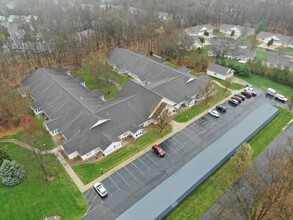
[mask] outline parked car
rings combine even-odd
[[[221,104],[217,106],[216,105],[216,109],[224,113],[226,112],[227,108],[227,107]]]
[[[241,94],[236,94],[234,95],[242,99],[243,102],[245,100],[245,96]]]
[[[280,94],[276,94],[275,99],[276,99],[282,102],[286,102],[288,99],[282,95]]]
[[[240,97],[236,96],[232,96],[231,99],[234,99],[238,101],[239,103],[240,104],[241,104],[242,100]]]
[[[233,106],[238,106],[239,104],[239,102],[235,99],[230,98],[228,101],[228,103],[232,105]]]
[[[217,118],[220,116],[219,112],[218,112],[215,110],[209,110],[209,112],[208,113],[213,116]]]
[[[98,182],[95,184],[94,183],[94,188],[97,193],[102,197],[108,196],[106,195],[108,194],[106,189],[105,188],[102,183]]]
[[[252,94],[248,92],[244,91],[240,93],[245,96],[247,98],[251,98],[252,96]]]
[[[159,145],[155,145],[152,147],[152,151],[157,155],[160,157],[164,157],[166,153],[165,152]]]
[[[272,89],[273,88],[268,88],[267,91],[266,95],[267,94],[273,96],[277,95],[276,94],[276,90]]]
[[[243,90],[249,93],[253,96],[256,96],[257,94],[252,87],[248,87]]]

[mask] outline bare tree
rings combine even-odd
[[[201,91],[201,95],[203,100],[204,100],[204,105],[207,106],[210,99],[213,95],[215,91],[215,87],[214,82],[210,79],[208,80],[207,80]]]
[[[270,151],[267,155],[267,161],[264,163],[255,164],[247,170],[243,176],[226,192],[225,196],[221,198],[221,210],[217,215],[217,219],[249,219],[253,220],[268,219],[290,219],[292,216],[292,211],[293,207],[292,202],[292,195],[293,177],[292,173],[293,165],[293,147],[292,145],[288,147],[281,147],[275,150]]]
[[[223,95],[224,94],[227,92],[228,88],[230,88],[231,84],[232,84],[233,78],[231,77],[227,78],[226,79],[224,85]]]
[[[288,98],[287,102],[288,110],[291,111],[293,107],[293,94],[291,94]]]

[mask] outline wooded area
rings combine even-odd
[[[13,0],[13,9],[1,7],[0,14],[8,17],[10,14],[21,15],[35,14],[38,20],[32,19],[29,25],[23,21],[14,35],[23,37],[25,45],[17,40],[12,44],[8,42],[10,27],[0,25],[0,46],[6,45],[11,53],[0,50],[0,81],[20,81],[16,76],[33,70],[37,67],[80,68],[83,60],[90,52],[98,50],[102,53],[106,54],[115,47],[125,47],[136,51],[153,52],[169,59],[175,59],[180,64],[184,63],[185,50],[190,44],[190,40],[181,34],[184,28],[205,23],[210,23],[217,26],[223,23],[236,24],[250,26],[288,35],[293,35],[293,8],[289,0],[275,1],[227,0],[204,1],[186,0],[182,1],[168,0],[161,1],[157,0],[133,0],[109,1],[110,5],[100,7],[101,2],[92,0],[77,1],[65,0],[59,1],[35,0]],[[193,59],[193,63],[207,63],[205,58],[195,55],[199,59]],[[9,1],[1,0],[0,2],[3,6]],[[192,64],[188,59],[186,65]]]

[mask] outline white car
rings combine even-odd
[[[252,87],[247,87],[243,90],[246,91],[252,94],[252,96],[256,96],[257,94]]]
[[[107,191],[103,185],[101,184],[103,183],[97,182],[94,186],[94,188],[101,197],[105,197],[107,195]]]
[[[284,96],[280,94],[276,94],[275,99],[278,99],[279,101],[286,102],[288,99],[284,97]]]
[[[217,118],[220,116],[219,112],[215,110],[209,110],[209,112],[208,113],[213,116]]]

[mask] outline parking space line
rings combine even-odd
[[[132,177],[136,180],[138,179],[131,173],[127,167],[127,166],[124,167]]]
[[[116,174],[117,173],[128,186],[129,184],[117,170]]]
[[[132,161],[131,164],[133,164],[134,168],[135,166],[144,176],[144,174]]]
[[[110,175],[109,178],[119,190],[120,192],[121,190],[118,186],[113,180]]]
[[[173,151],[177,154],[177,151],[170,146],[170,145],[165,142],[162,143],[166,144],[169,148],[169,149]]]
[[[144,163],[140,158],[138,158],[141,163],[150,170],[152,169]]]
[[[145,156],[146,156],[157,166],[159,165],[148,155],[146,153]]]
[[[84,196],[87,198],[87,196],[91,191],[92,188],[90,188]]]

